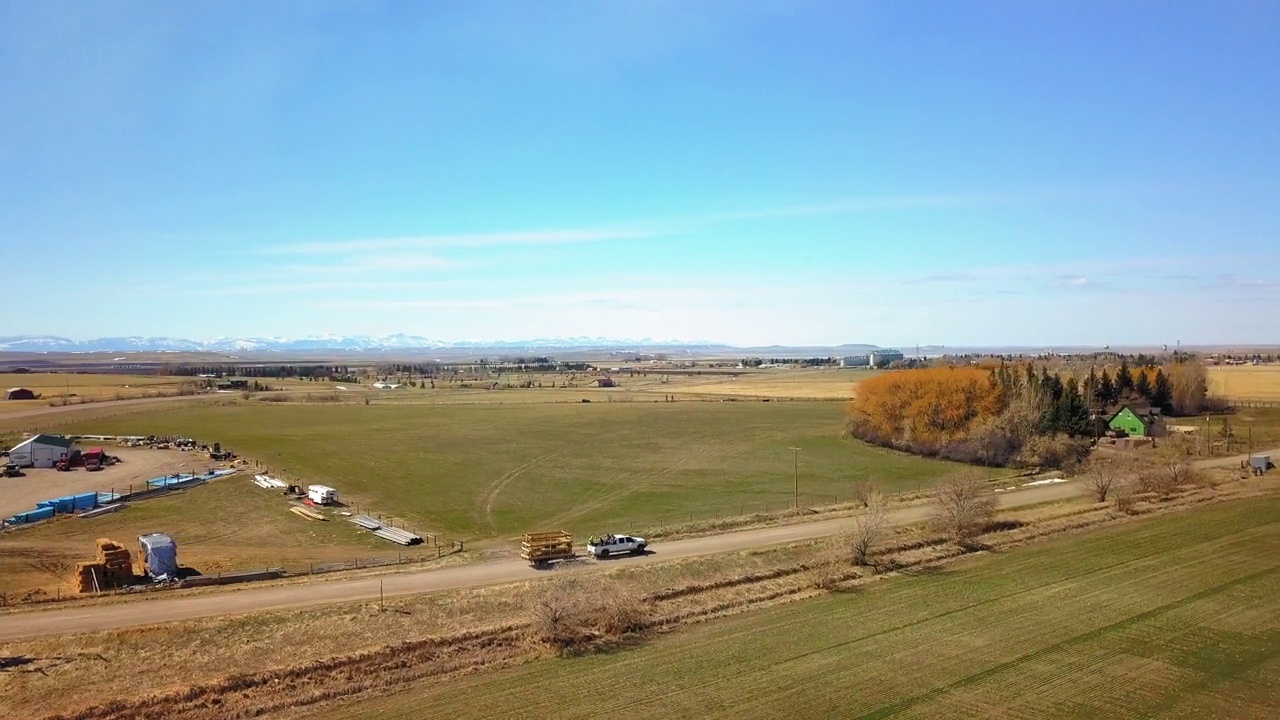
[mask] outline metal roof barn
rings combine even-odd
[[[10,451],[10,462],[21,467],[52,468],[60,457],[64,455],[70,457],[75,448],[74,441],[61,436],[38,434],[14,446]]]

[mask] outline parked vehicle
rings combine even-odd
[[[103,466],[102,462],[96,459],[87,459],[85,462],[85,469],[90,472],[103,470]]]
[[[629,554],[642,554],[646,551],[647,543],[646,539],[625,535],[616,535],[611,534],[598,537],[591,537],[586,548],[590,554],[597,558],[606,558],[612,555]]]
[[[571,559],[575,557],[572,535],[565,531],[554,531],[550,532],[528,533],[523,536],[521,546],[521,557],[535,567],[545,567],[553,561]]]
[[[23,473],[17,464],[9,463],[3,467],[3,477],[18,477],[23,476]]]

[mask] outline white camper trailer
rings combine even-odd
[[[327,486],[319,485],[310,485],[307,489],[307,497],[313,503],[319,505],[325,505],[336,504],[338,501],[338,494],[335,489]]]

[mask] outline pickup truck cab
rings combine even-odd
[[[647,541],[642,538],[624,535],[593,536],[588,542],[587,551],[596,558],[606,558],[612,555],[617,555],[629,553],[634,554],[643,554],[647,547]]]

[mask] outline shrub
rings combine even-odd
[[[1128,514],[1133,514],[1135,510],[1136,498],[1132,486],[1127,484],[1123,484],[1116,487],[1112,495],[1115,506],[1118,511]]]
[[[995,496],[982,478],[967,473],[941,483],[935,490],[933,498],[933,522],[937,529],[954,542],[964,545],[969,544],[993,518],[996,508]]]

